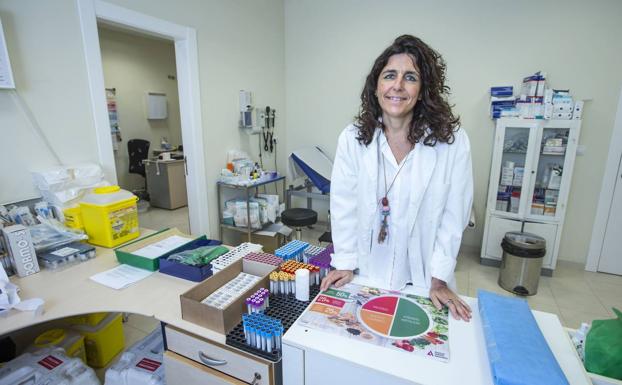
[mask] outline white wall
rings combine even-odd
[[[432,2],[407,0],[380,1],[366,0],[298,0],[285,2],[286,99],[288,136],[287,148],[291,150],[302,143],[317,143],[334,154],[337,136],[357,112],[364,79],[376,57],[399,35],[407,33],[419,36],[443,55],[448,64],[448,82],[453,92],[451,100],[472,142],[478,230],[465,233],[464,243],[476,247],[481,244],[484,212],[492,149],[493,122],[488,117],[488,89],[494,85],[518,85],[522,77],[539,70],[548,71],[550,85],[556,88],[569,88],[577,99],[594,99],[586,105],[580,143],[586,146],[586,154],[577,159],[560,251],[560,259],[581,262],[585,261],[613,123],[617,99],[622,81],[622,53],[616,38],[622,35],[619,17],[622,13],[622,1],[582,2],[484,0],[468,1],[452,0]]]
[[[110,29],[98,27],[105,83],[106,88],[116,88],[116,95],[118,119],[122,140],[118,145],[119,149],[115,151],[115,161],[119,185],[129,191],[145,187],[145,179],[142,175],[128,173],[129,161],[127,144],[130,139],[142,139],[150,141],[150,151],[160,148],[161,138],[165,136],[172,146],[182,145],[178,94],[176,76],[175,51],[173,42]],[[167,102],[168,118],[160,120],[150,120],[146,119],[145,98],[146,92],[157,92],[166,94]],[[171,74],[175,79],[167,78]]]
[[[277,109],[276,131],[280,140],[284,140],[284,43],[283,0],[245,0],[176,2],[161,0],[116,0],[111,2],[124,7],[197,30],[200,85],[207,181],[211,236],[217,236],[216,177],[225,164],[227,150],[241,147],[255,155],[258,150],[257,136],[250,138],[238,130],[238,93],[241,88],[253,91],[258,104],[271,106]],[[62,155],[63,162],[97,160],[97,150],[92,111],[90,110],[87,78],[76,2],[72,0],[45,2],[33,0],[0,0],[0,11],[18,88],[27,96],[35,114],[50,136],[53,145]],[[0,98],[1,110],[8,112],[0,117],[0,131],[3,145],[7,132],[26,132],[27,126],[24,122],[14,128],[14,122],[21,122],[17,108],[5,103],[5,98]],[[15,165],[48,162],[45,152],[39,145],[32,154],[24,154],[23,148],[1,153],[0,163],[10,162]],[[21,186],[20,198],[33,190]],[[26,138],[23,142],[36,146],[34,140]],[[2,179],[8,178],[9,173],[2,170]],[[16,178],[11,177],[11,185],[17,185]],[[14,168],[18,174],[25,172]],[[274,163],[269,157],[265,162]]]
[[[43,2],[31,0],[2,0],[0,4],[0,12],[15,80],[17,92],[34,115],[44,134],[63,162],[69,164],[97,160],[96,140],[93,125],[83,53],[75,2],[68,1]],[[54,156],[38,138],[30,123],[11,94],[14,91],[0,90],[0,189],[0,204],[22,200],[39,196],[32,184],[29,171],[55,164]]]

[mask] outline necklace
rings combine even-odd
[[[388,197],[389,192],[393,186],[398,176],[402,169],[409,159],[413,146],[403,161],[388,187],[387,186],[387,182],[385,162],[384,155],[381,154],[384,178],[385,194],[380,200],[381,208],[381,226],[380,230],[378,234],[378,243],[383,244],[388,234],[388,217],[390,214],[390,209]]]

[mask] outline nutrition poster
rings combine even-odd
[[[445,362],[449,361],[448,322],[448,309],[437,310],[429,298],[352,284],[348,284],[338,289],[330,289],[320,294],[298,321],[303,326],[332,333],[384,347],[390,349],[433,358]]]

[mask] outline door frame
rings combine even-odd
[[[585,270],[594,272],[598,271],[598,267],[601,255],[605,233],[614,194],[615,185],[618,177],[617,173],[622,155],[622,89],[621,89],[616,116],[610,143],[608,155],[596,212],[585,268]]]
[[[190,230],[192,234],[209,234],[209,220],[201,109],[197,38],[195,29],[179,25],[99,0],[76,0],[80,19],[90,96],[96,133],[99,162],[102,166],[107,179],[113,183],[117,182],[116,171],[105,94],[105,87],[97,24],[98,20],[129,30],[174,41],[180,109],[180,116],[182,136],[186,158],[187,176],[186,180],[189,210]]]

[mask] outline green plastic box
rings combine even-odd
[[[115,254],[119,262],[151,271],[157,271],[159,268],[159,262],[162,257],[167,257],[171,254],[183,249],[185,245],[199,239],[207,239],[205,235],[194,238],[190,235],[182,233],[176,228],[165,229],[153,234],[122,246],[115,249]],[[152,246],[173,236],[186,237],[188,241],[170,250],[168,250],[159,255],[154,255],[149,257],[133,254],[147,247]]]

